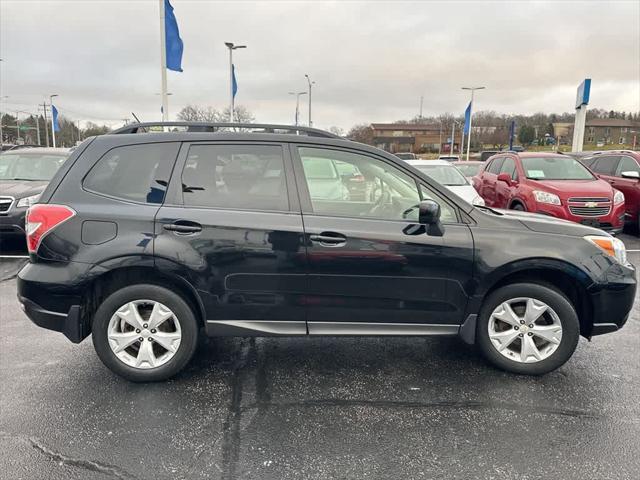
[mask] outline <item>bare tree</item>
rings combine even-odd
[[[373,130],[369,124],[362,124],[353,126],[347,134],[347,138],[354,141],[367,144],[373,144]]]

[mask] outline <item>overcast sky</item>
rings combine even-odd
[[[577,86],[586,76],[592,78],[591,107],[629,111],[640,111],[640,1],[551,1],[545,2],[503,1],[387,1],[337,2],[172,0],[184,44],[183,73],[168,72],[171,119],[186,104],[209,105],[222,110],[228,103],[228,53],[225,40],[249,46],[234,53],[239,90],[236,102],[249,108],[260,122],[292,123],[296,100],[286,92],[306,89],[305,72],[318,82],[313,91],[313,118],[316,126],[350,128],[354,123],[391,121],[414,117],[418,112],[420,95],[424,95],[424,115],[464,111],[469,95],[459,87],[479,84],[487,87],[477,98],[476,109],[512,113],[559,112],[572,110]],[[45,94],[56,93],[59,111],[74,119],[103,121],[115,127],[133,111],[143,120],[159,119],[160,89],[158,0],[80,0],[74,1],[0,0],[0,79],[3,110],[34,110]],[[301,117],[306,120],[307,108],[303,101]]]

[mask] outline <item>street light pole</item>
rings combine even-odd
[[[475,90],[481,90],[487,87],[482,86],[480,87],[462,87],[463,90],[470,90],[471,92],[470,112],[469,119],[469,130],[467,140],[467,147],[466,160],[469,161],[470,147],[470,143],[472,132],[472,126],[473,108],[474,94]]]
[[[295,126],[299,126],[299,100],[301,95],[305,95],[309,92],[289,92],[288,91],[289,95],[295,95],[296,97],[295,121]]]
[[[311,80],[308,74],[305,74],[308,84],[308,126],[312,128],[312,110],[311,105],[312,91],[312,87],[315,83],[315,81],[311,81]]]
[[[229,49],[229,58],[230,92],[230,123],[234,123],[234,75],[233,54],[233,50],[248,48],[244,45],[235,45],[231,42],[225,42],[225,46]]]
[[[55,126],[53,110],[54,108],[52,101],[53,102],[52,98],[59,96],[58,94],[54,94],[49,96],[50,100],[51,110],[51,121],[52,135],[52,139],[53,147],[56,148],[56,143]]]
[[[0,96],[0,152],[4,140],[2,128],[2,120],[3,116],[2,109],[1,105],[3,100],[9,98],[9,96],[5,95],[4,96]]]

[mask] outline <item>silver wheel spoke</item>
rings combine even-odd
[[[536,360],[542,360],[542,357],[540,353],[531,336],[525,335],[522,339],[521,356],[521,360],[524,364],[531,357],[535,357]]]
[[[153,340],[159,344],[169,352],[174,353],[177,351],[181,338],[181,332],[173,332],[169,333],[165,332],[156,332],[153,336]]]
[[[129,302],[129,303],[120,308],[115,314],[122,319],[127,323],[136,329],[142,329],[143,321],[138,311],[137,305],[133,302]]]
[[[519,332],[514,329],[504,331],[490,334],[491,340],[498,342],[498,350],[501,351],[510,345],[518,336]]]
[[[108,333],[108,338],[114,353],[119,353],[136,342],[139,338],[139,334],[134,331],[122,333],[112,332]]]
[[[507,300],[496,306],[489,319],[488,326],[488,333],[491,344],[498,353],[512,361],[520,363],[535,363],[546,359],[553,355],[562,342],[562,323],[558,315],[551,306],[537,299],[528,297],[518,297]],[[512,326],[506,330],[505,324]]]
[[[546,341],[554,344],[559,345],[561,341],[562,332],[562,328],[560,325],[556,325],[540,326],[536,325],[531,331],[534,335],[539,337]]]
[[[506,323],[513,326],[520,326],[520,319],[507,302],[503,302],[493,313],[493,317]]]
[[[139,299],[126,303],[114,312],[107,327],[107,340],[113,354],[121,361],[130,367],[142,370],[160,367],[171,360],[181,347],[182,332],[179,320],[171,310],[160,302],[152,300]]]
[[[148,325],[148,329],[156,329],[163,323],[168,319],[173,317],[173,312],[163,305],[159,303],[155,303],[149,318]]]
[[[534,299],[528,299],[526,304],[526,308],[524,316],[525,323],[528,325],[535,323],[544,313],[548,309],[547,305]]]
[[[156,358],[153,350],[151,341],[146,340],[141,342],[139,351],[136,359],[135,366],[140,367],[144,366],[145,364],[149,367],[153,368],[156,364]]]

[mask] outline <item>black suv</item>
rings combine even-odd
[[[158,125],[138,124],[85,141],[61,168],[27,216],[29,263],[19,272],[18,295],[27,315],[39,326],[64,333],[74,343],[92,334],[96,353],[111,370],[132,381],[164,380],[180,371],[193,356],[200,330],[211,336],[378,335],[459,335],[466,343],[476,343],[489,362],[515,373],[542,374],[563,365],[571,356],[580,338],[614,331],[623,326],[633,305],[636,286],[635,270],[627,261],[623,243],[600,230],[533,214],[474,207],[393,155],[313,129],[267,125],[193,124],[175,123],[159,125],[167,132],[152,133]],[[365,185],[354,199],[339,171],[359,171]]]

